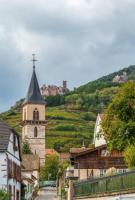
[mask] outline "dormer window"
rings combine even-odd
[[[38,133],[37,127],[34,127],[34,137],[37,137]]]
[[[39,112],[36,107],[35,110],[33,112],[33,120],[35,121],[39,120]]]

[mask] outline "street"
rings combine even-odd
[[[56,188],[50,187],[46,187],[48,188],[44,188],[40,190],[40,195],[38,199],[39,200],[56,200]]]

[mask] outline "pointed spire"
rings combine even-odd
[[[45,102],[40,92],[40,90],[36,74],[35,69],[35,61],[38,61],[36,60],[35,59],[35,54],[33,54],[33,60],[32,58],[33,64],[33,71],[32,76],[29,87],[26,98],[25,99],[24,104],[28,103],[41,104],[45,104]]]

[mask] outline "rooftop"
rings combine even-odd
[[[41,95],[38,82],[35,70],[35,68],[33,68],[33,71],[31,80],[27,94],[26,98],[25,99],[24,104],[28,103],[41,104],[45,104],[45,102],[42,96]]]
[[[30,171],[39,170],[40,168],[40,163],[39,156],[38,155],[28,154],[23,154],[22,157],[22,168],[23,166],[22,171]]]

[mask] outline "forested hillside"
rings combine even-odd
[[[130,80],[135,80],[135,66],[132,66],[106,76],[82,86],[64,96],[59,95],[55,97],[50,97],[46,98],[46,118],[47,122],[46,131],[46,148],[54,148],[60,152],[64,152],[68,151],[72,147],[80,147],[84,139],[86,146],[91,145],[93,136],[95,120],[98,113],[103,111],[113,97],[113,95],[117,93],[119,87],[122,85],[118,83],[113,83],[112,80],[115,75],[120,75],[124,72],[126,72]],[[19,124],[21,121],[21,107],[23,100],[21,100],[7,112],[1,114],[2,118],[4,119],[21,134],[21,127]]]

